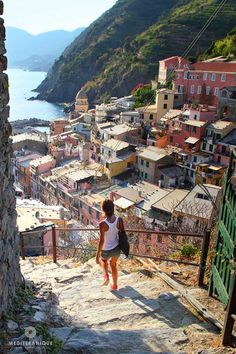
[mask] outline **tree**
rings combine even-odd
[[[139,84],[133,89],[132,94],[134,95],[135,99],[135,105],[134,107],[136,108],[144,106],[153,104],[155,103],[156,91],[151,88],[151,85],[147,85]]]

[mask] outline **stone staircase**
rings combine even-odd
[[[101,287],[102,275],[100,267],[92,260],[78,268],[74,268],[68,260],[58,265],[51,263],[44,265],[33,265],[31,261],[27,260],[21,263],[22,272],[27,279],[43,284],[41,292],[47,292],[47,285],[51,287],[53,294],[53,303],[50,307],[48,315],[53,319],[54,325],[50,332],[64,342],[63,347],[60,353],[113,354],[129,353],[133,354],[156,353],[210,353],[209,349],[218,336],[213,326],[203,322],[192,313],[188,305],[182,300],[177,292],[168,287],[163,281],[156,277],[152,277],[149,273],[142,269],[131,272],[126,271],[124,264],[119,274],[119,291],[111,292],[108,287]]]

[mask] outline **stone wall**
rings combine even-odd
[[[0,319],[6,311],[8,307],[12,302],[14,298],[16,286],[20,281],[19,254],[18,236],[16,230],[15,193],[13,187],[13,176],[11,172],[11,166],[12,146],[9,137],[11,133],[11,127],[8,121],[9,113],[9,109],[8,104],[9,100],[8,83],[8,77],[4,72],[7,68],[7,60],[5,56],[5,33],[4,20],[0,17]],[[3,15],[3,1],[0,1],[0,15]]]

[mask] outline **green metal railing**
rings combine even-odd
[[[225,182],[222,205],[218,225],[218,233],[214,253],[214,257],[209,288],[209,295],[218,297],[220,301],[224,304],[227,309],[223,334],[223,344],[232,344],[232,334],[235,318],[236,320],[236,241],[236,193],[233,182],[234,182],[236,170],[236,152],[233,152],[231,158],[230,164],[226,175]]]

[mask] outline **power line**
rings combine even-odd
[[[194,38],[185,51],[182,53],[181,58],[182,58],[186,57],[194,46],[199,40],[202,36],[206,30],[213,21],[228,0],[222,0],[221,2],[210,17],[206,22],[202,28]],[[152,103],[156,96],[156,91],[155,94],[153,94],[151,98],[145,107],[142,114],[144,114]],[[168,75],[166,79],[167,82],[172,76],[176,69],[179,65],[179,63],[177,63],[172,70]],[[118,145],[122,143],[120,141],[117,145],[116,149],[120,146]],[[163,81],[159,84],[164,84],[164,79]],[[128,129],[128,132],[131,131],[131,127],[129,131]]]

